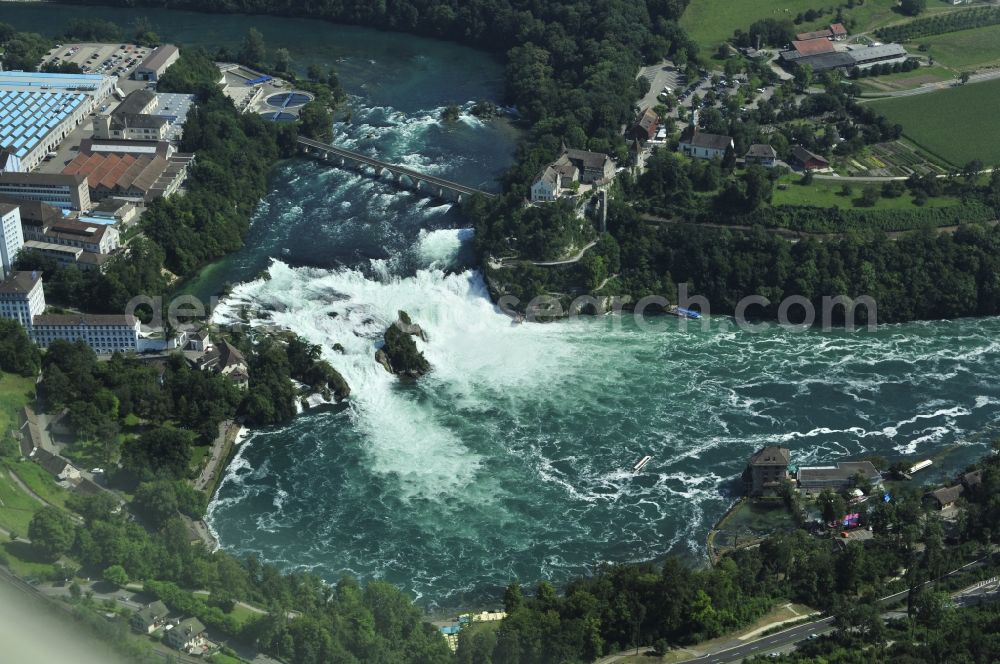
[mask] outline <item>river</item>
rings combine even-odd
[[[206,270],[190,291],[208,295],[227,282],[242,282],[216,313],[216,320],[233,319],[242,308],[255,312],[254,324],[285,326],[324,348],[325,355],[346,377],[354,392],[347,410],[304,415],[285,427],[253,432],[242,445],[208,513],[223,548],[335,580],[343,574],[385,579],[411,592],[427,608],[495,604],[509,580],[564,582],[604,561],[635,561],[676,553],[702,558],[706,532],[739,492],[737,480],[749,455],[762,444],[786,444],[799,464],[875,454],[937,459],[929,478],[942,478],[985,451],[999,415],[1000,318],[886,326],[876,332],[790,332],[773,327],[756,334],[731,330],[726,319],[713,319],[708,329],[683,331],[661,319],[653,331],[627,317],[582,318],[553,324],[514,326],[491,305],[479,273],[468,268],[470,232],[458,210],[366,178],[301,160],[279,166],[243,250]],[[455,45],[315,22],[140,10],[60,10],[56,21],[50,7],[4,5],[2,19],[22,27],[58,29],[57,22],[84,15],[125,21],[148,15],[162,37],[182,43],[235,45],[250,24],[261,28],[270,47],[287,46],[298,66],[336,63],[355,110],[353,125],[336,125],[334,141],[469,184],[495,189],[497,176],[512,158],[516,132],[503,123],[482,123],[466,115],[452,127],[436,120],[442,105],[499,98],[503,70],[493,58]],[[415,384],[400,384],[373,362],[375,343],[401,308],[428,331],[429,342],[420,344],[435,370]],[[638,476],[630,468],[646,453],[654,458]],[[271,279],[251,281],[265,267]]]

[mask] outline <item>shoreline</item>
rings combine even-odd
[[[251,430],[240,421],[231,421],[227,426],[224,433],[223,444],[224,453],[211,475],[211,491],[206,491],[209,505],[213,501],[216,494],[240,445],[249,437]],[[218,535],[207,521],[207,513],[199,520],[192,520],[192,526],[195,533],[209,551],[216,551],[222,547]]]

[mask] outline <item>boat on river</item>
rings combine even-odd
[[[668,308],[667,313],[683,318],[694,319],[699,319],[702,317],[701,313],[695,310],[677,306],[678,305],[673,305]]]

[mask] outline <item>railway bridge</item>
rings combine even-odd
[[[352,151],[303,137],[297,139],[300,152],[308,156],[341,167],[348,167],[380,177],[387,172],[393,176],[393,180],[398,186],[412,188],[419,192],[447,201],[462,202],[464,198],[478,194],[491,199],[497,194],[488,192],[420,172],[410,168],[390,163]]]

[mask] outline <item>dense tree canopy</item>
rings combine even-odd
[[[47,505],[37,512],[32,518],[29,524],[28,535],[34,549],[47,559],[54,560],[60,556],[69,552],[74,542],[74,526],[68,515],[60,509]]]
[[[30,339],[24,327],[14,320],[10,319],[0,319],[0,370],[25,376],[33,376],[37,374],[40,367],[41,357],[38,349]]]
[[[187,430],[170,427],[160,427],[145,432],[137,439],[129,441],[124,448],[122,461],[124,467],[140,477],[149,476],[159,476],[174,479],[186,478],[191,458],[191,450],[195,435]]]

